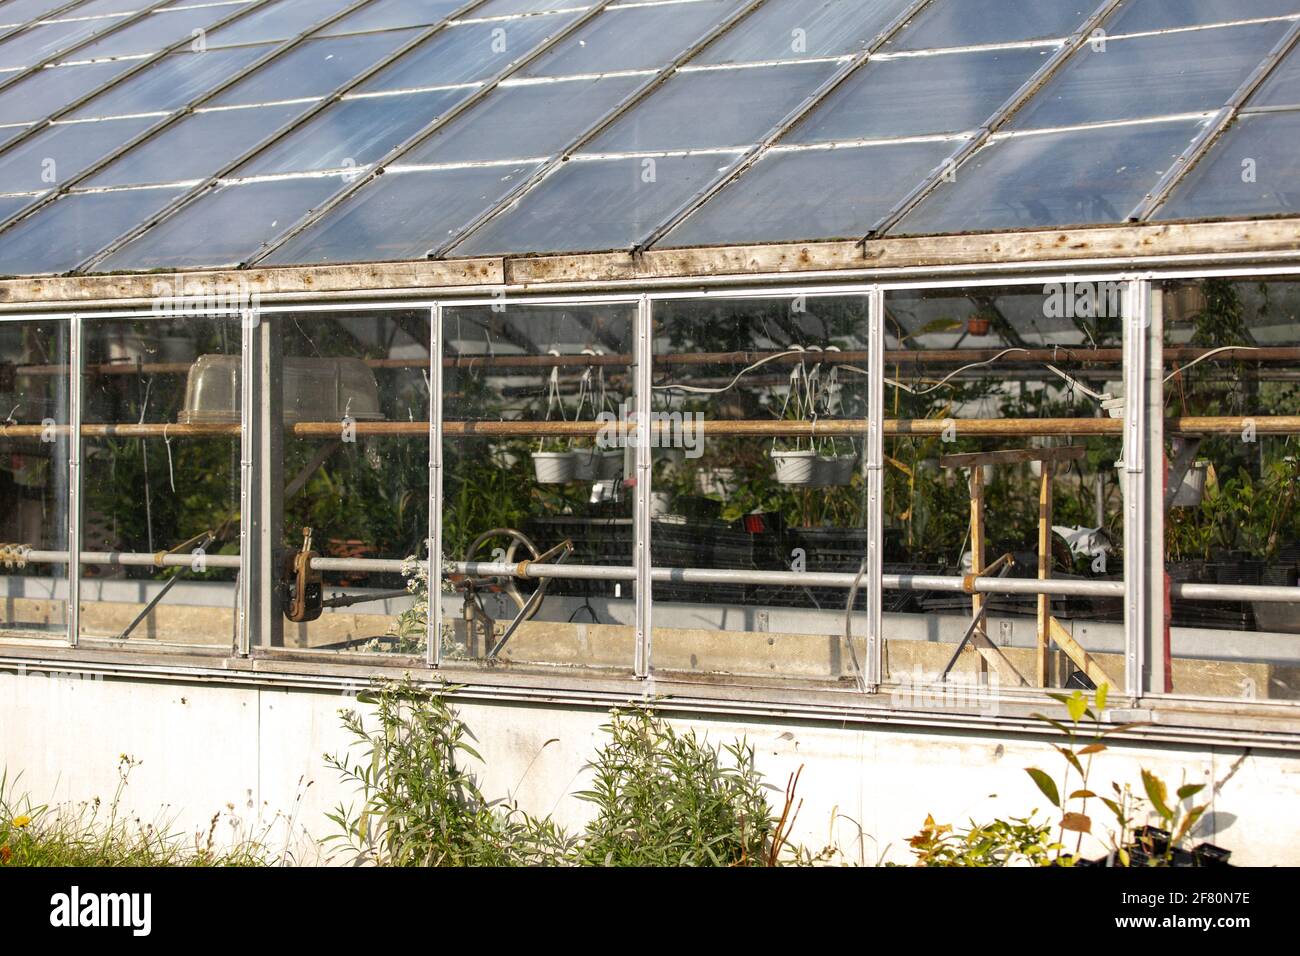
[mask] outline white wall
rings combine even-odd
[[[147,820],[168,816],[180,832],[206,831],[213,814],[223,814],[218,834],[229,835],[233,815],[242,830],[261,833],[269,825],[274,846],[289,844],[300,861],[316,860],[306,834],[325,835],[333,829],[323,815],[350,796],[321,758],[349,743],[336,712],[355,701],[333,693],[293,689],[24,675],[0,671],[0,766],[23,774],[22,785],[38,803],[111,797],[121,753],[143,762],[131,772],[125,804]],[[1024,814],[1046,804],[1022,769],[1035,764],[1059,776],[1061,759],[1041,740],[943,732],[704,717],[676,722],[694,727],[716,742],[744,735],[756,748],[759,767],[780,791],[788,775],[803,764],[796,838],[815,849],[834,841],[850,860],[910,859],[905,839],[919,829],[927,813],[951,824]],[[1185,781],[1221,781],[1203,837],[1234,851],[1233,862],[1248,865],[1300,865],[1300,819],[1293,813],[1300,787],[1300,757],[1162,746],[1124,747],[1099,756],[1092,786],[1099,791],[1113,779],[1139,787],[1138,767],[1154,769],[1174,788]],[[600,744],[604,710],[465,701],[460,708],[487,762],[481,774],[488,795],[513,794],[524,808],[572,827],[580,825],[588,806],[570,795],[584,785],[582,767]],[[286,837],[285,816],[294,817],[294,837]]]

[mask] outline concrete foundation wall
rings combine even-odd
[[[132,771],[125,799],[146,820],[166,815],[180,832],[206,831],[214,814],[223,814],[218,836],[233,832],[226,818],[233,814],[243,831],[260,832],[268,825],[274,846],[288,845],[302,862],[318,859],[309,838],[332,832],[324,813],[353,798],[321,758],[348,745],[337,710],[356,705],[351,698],[323,691],[229,684],[59,677],[4,671],[0,673],[0,764],[40,803],[111,797],[122,753],[143,762]],[[938,821],[956,823],[1025,814],[1045,804],[1023,769],[1036,764],[1056,774],[1062,762],[1045,740],[996,733],[689,715],[673,721],[699,730],[717,743],[744,735],[756,748],[759,767],[780,792],[789,774],[803,765],[796,839],[815,849],[833,842],[853,862],[910,859],[906,842],[931,812]],[[1300,819],[1293,813],[1300,786],[1300,756],[1226,748],[1120,744],[1097,759],[1094,790],[1125,781],[1140,791],[1139,767],[1153,769],[1174,788],[1186,781],[1218,782],[1200,837],[1234,850],[1233,862],[1252,865],[1300,865]],[[459,706],[487,763],[480,771],[486,794],[513,797],[532,814],[551,814],[568,827],[579,827],[590,807],[571,795],[585,784],[583,767],[603,739],[604,710],[593,708],[464,700]]]

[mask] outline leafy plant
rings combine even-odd
[[[957,831],[951,825],[937,824],[932,816],[928,816],[922,830],[909,840],[918,867],[999,867],[1021,864],[1037,866],[1051,865],[1064,845],[1051,840],[1049,824],[1033,822],[1034,810],[1029,817],[978,825],[972,820],[970,829]]]

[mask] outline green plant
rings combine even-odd
[[[1138,842],[1147,854],[1149,865],[1170,865],[1176,850],[1181,849],[1195,826],[1203,816],[1209,805],[1189,805],[1192,798],[1204,789],[1205,784],[1184,784],[1176,790],[1176,800],[1170,801],[1168,797],[1168,789],[1163,780],[1144,768],[1141,773],[1144,790],[1152,808],[1170,835],[1168,841],[1163,841],[1163,847],[1157,846],[1149,834],[1143,834]]]
[[[698,739],[692,731],[682,735],[649,711],[614,712],[604,730],[610,735],[592,763],[592,788],[577,795],[597,806],[597,814],[587,828],[579,848],[579,861],[588,865],[651,866],[713,866],[758,865],[775,861],[784,838],[778,838],[761,778],[754,766],[754,749],[740,740],[717,749]]]
[[[950,825],[939,825],[928,815],[922,830],[908,841],[919,867],[998,867],[1021,864],[1037,866],[1051,865],[1064,846],[1051,840],[1049,824],[1033,822],[1034,810],[1027,818],[1013,818],[1009,821],[997,820],[981,826],[972,821],[969,829],[957,831]]]

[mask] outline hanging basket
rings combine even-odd
[[[1209,461],[1201,460],[1193,463],[1186,472],[1172,502],[1172,507],[1199,507],[1202,502],[1206,485]]]
[[[573,481],[596,481],[613,479],[622,476],[623,453],[616,450],[604,450],[597,448],[587,448],[571,451],[574,460]]]
[[[540,484],[562,484],[575,480],[576,466],[575,454],[569,451],[555,452],[538,451],[532,453],[536,481]]]
[[[817,457],[812,450],[779,451],[774,449],[771,453],[776,480],[782,484],[797,485],[814,485],[817,478]]]
[[[816,485],[826,487],[845,486],[851,484],[858,458],[856,454],[840,455],[818,456],[815,465]]]

